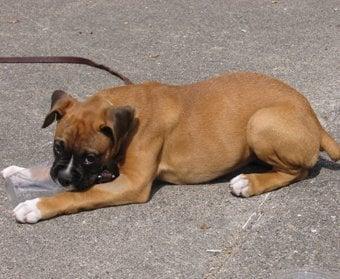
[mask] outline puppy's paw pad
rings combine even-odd
[[[242,174],[240,174],[232,179],[230,182],[230,186],[232,194],[236,195],[234,196],[245,197],[249,197],[250,195],[250,190],[251,184],[249,180],[246,175]]]
[[[15,166],[10,166],[6,168],[1,171],[1,174],[5,179],[13,174],[17,172],[26,169],[21,167]]]
[[[37,198],[36,199],[28,200],[17,205],[13,211],[15,217],[18,222],[23,223],[35,223],[41,219],[41,213],[37,206],[38,201],[41,199]]]

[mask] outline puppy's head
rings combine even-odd
[[[134,125],[134,111],[130,106],[118,107],[109,106],[107,102],[103,102],[97,99],[93,99],[85,102],[79,102],[64,92],[59,90],[52,93],[51,109],[45,118],[42,128],[49,126],[56,120],[57,124],[53,149],[55,159],[51,171],[51,176],[54,180],[58,180],[63,186],[73,185],[76,189],[80,190],[85,189],[95,184],[99,175],[106,169],[110,170],[112,168],[113,160],[118,153],[123,142],[127,137]]]

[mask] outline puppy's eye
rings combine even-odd
[[[61,154],[64,150],[64,146],[63,142],[59,141],[56,141],[54,144],[54,152],[57,154]]]
[[[93,164],[96,160],[96,155],[94,154],[89,154],[87,155],[86,156],[84,162],[84,163],[88,165]]]

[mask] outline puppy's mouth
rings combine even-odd
[[[104,169],[106,170],[102,170],[99,174],[95,174],[91,176],[87,179],[82,181],[72,181],[71,184],[72,185],[74,186],[76,190],[85,190],[97,184],[107,183],[113,181],[116,177],[116,175],[112,172],[108,171],[110,170]]]
[[[98,173],[92,174],[87,177],[82,177],[74,178],[76,177],[71,177],[67,180],[63,179],[63,177],[59,175],[61,174],[59,173],[63,171],[57,170],[52,170],[51,168],[51,178],[56,182],[57,182],[64,187],[69,187],[70,189],[81,190],[85,190],[91,187],[96,184],[107,183],[114,180],[117,176],[117,172],[108,170],[109,169],[103,169]]]
[[[107,169],[105,169],[99,174],[98,174],[96,179],[96,183],[100,184],[101,183],[106,183],[112,181],[116,178],[116,175],[112,172]]]

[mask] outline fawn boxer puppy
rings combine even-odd
[[[232,73],[194,84],[179,86],[173,86],[153,82],[117,87],[101,91],[82,102],[78,101],[64,92],[56,91],[52,96],[51,110],[46,117],[43,127],[48,126],[57,119],[54,146],[55,161],[51,171],[51,176],[65,186],[71,184],[80,191],[64,192],[51,197],[43,197],[21,203],[13,210],[17,221],[24,223],[32,223],[59,215],[114,205],[146,202],[149,198],[152,184],[155,178],[178,184],[189,184],[205,182],[221,176],[258,158],[273,167],[265,173],[242,174],[232,179],[230,183],[231,192],[236,196],[247,197],[274,190],[305,178],[308,174],[308,170],[316,164],[320,150],[325,150],[333,160],[340,160],[340,147],[321,126],[308,101],[295,90],[279,80],[264,75],[253,73]],[[117,161],[120,173],[119,177],[108,183],[96,184],[96,178],[104,170],[110,170]]]

